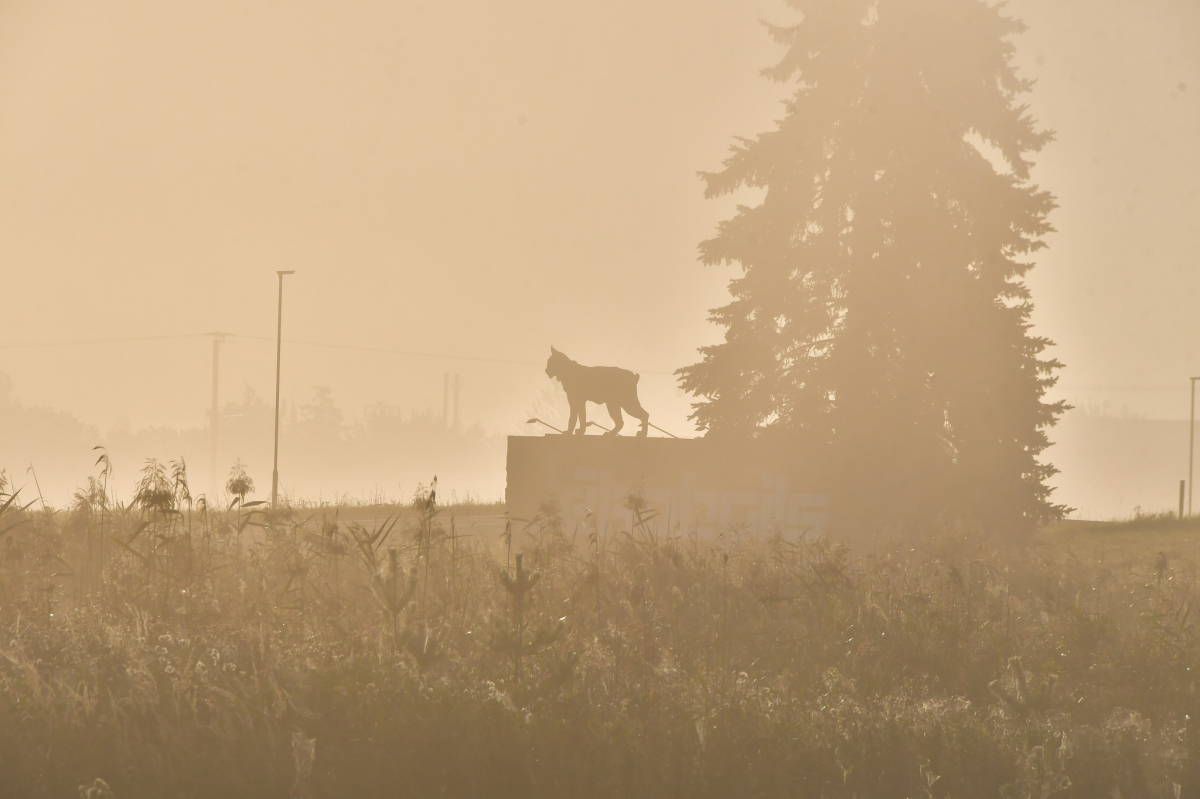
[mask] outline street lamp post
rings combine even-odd
[[[1187,488],[1188,489],[1187,510],[1188,517],[1192,516],[1193,474],[1194,452],[1195,408],[1196,382],[1200,377],[1190,377],[1191,389],[1191,398],[1189,432],[1189,462]]]
[[[295,270],[276,271],[279,278],[278,300],[277,337],[277,357],[274,436],[274,454],[271,499],[271,506],[273,510],[277,507],[278,486],[278,461],[279,439],[280,405],[281,342],[282,318],[283,278],[286,275],[294,274]]]
[[[213,333],[212,374],[211,398],[210,441],[210,495],[215,503],[219,494],[219,485],[217,475],[218,444],[219,428],[219,399],[218,395],[219,381],[219,364],[220,348],[226,335],[222,333]]]

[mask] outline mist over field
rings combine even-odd
[[[0,12],[0,797],[103,799],[436,796],[458,799],[773,799],[1200,798],[1200,513],[1194,495],[1200,224],[1200,5],[1193,0],[663,0],[656,2],[176,2],[7,0]]]

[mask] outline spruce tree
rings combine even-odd
[[[789,0],[802,17],[791,27],[768,26],[786,53],[765,75],[795,87],[774,130],[736,143],[720,172],[702,174],[710,198],[750,187],[762,191],[757,204],[741,206],[700,249],[703,264],[738,266],[729,304],[712,311],[710,319],[725,328],[724,342],[701,349],[701,362],[680,370],[681,385],[698,397],[692,417],[707,434],[773,437],[791,445],[794,458],[820,458],[832,486],[835,525],[926,524],[940,516],[1007,528],[1062,514],[1044,482],[1055,470],[1038,459],[1048,442],[1046,432],[1066,406],[1043,399],[1060,364],[1044,354],[1051,342],[1030,332],[1031,299],[1023,279],[1048,232],[1054,198],[1030,182],[1031,157],[1053,138],[1038,128],[1021,99],[1033,84],[1015,73],[1013,37],[1024,28],[999,5],[981,0]]]

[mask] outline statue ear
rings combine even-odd
[[[552,345],[551,348],[551,353],[554,354],[560,354]]]

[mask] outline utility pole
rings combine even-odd
[[[454,390],[453,415],[453,427],[457,430],[459,426],[459,393],[461,388],[460,375],[455,372],[453,388]]]
[[[276,396],[275,401],[274,446],[274,455],[272,481],[271,508],[275,510],[277,506],[278,488],[278,460],[279,438],[280,408],[281,343],[282,317],[283,276],[293,274],[295,270],[276,271],[279,279],[278,296],[277,342]]]
[[[219,364],[220,348],[226,335],[222,333],[213,333],[211,414],[210,421],[210,501],[210,505],[219,495],[219,488],[217,474],[218,443],[219,427],[219,397],[218,393],[219,379]]]
[[[448,413],[450,377],[449,373],[444,373],[443,397],[442,418],[444,427],[449,427],[449,417]]]
[[[1189,433],[1189,463],[1187,485],[1188,500],[1187,501],[1187,512],[1188,516],[1192,516],[1193,474],[1194,452],[1195,405],[1196,382],[1200,377],[1191,377],[1191,399]]]

